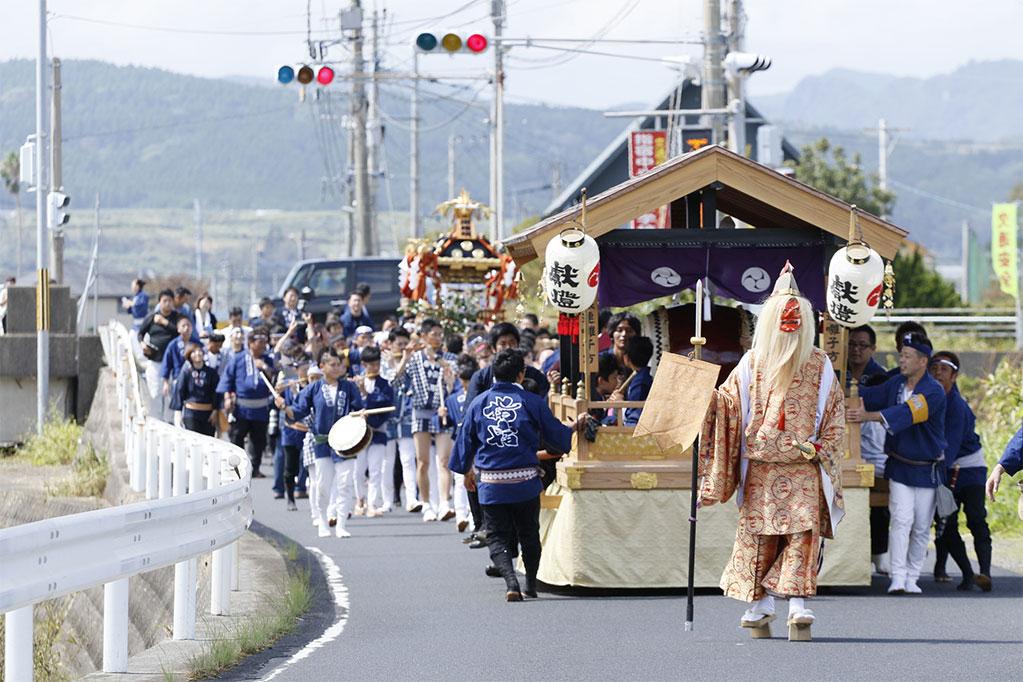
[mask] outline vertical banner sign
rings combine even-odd
[[[1019,297],[1018,280],[1017,239],[1017,206],[1013,203],[1003,203],[993,205],[992,224],[992,242],[991,247],[993,268],[999,281],[1001,291],[1017,298]]]
[[[644,130],[632,132],[629,139],[629,151],[630,177],[638,177],[664,162],[667,158],[667,131]],[[661,206],[637,218],[632,221],[632,229],[661,229],[670,227],[670,212],[668,206]]]

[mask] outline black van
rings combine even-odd
[[[347,301],[347,297],[359,283],[367,283],[371,290],[371,297],[367,308],[378,328],[387,316],[395,314],[400,302],[400,294],[398,289],[399,259],[391,257],[367,257],[334,260],[318,259],[301,261],[294,266],[286,278],[274,302],[277,307],[281,307],[284,293],[292,286],[301,291],[307,287],[312,290],[312,296],[304,307],[313,313],[318,321],[322,321],[326,314],[336,309],[340,312]]]

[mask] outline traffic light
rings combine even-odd
[[[315,69],[311,66],[307,65],[303,65],[297,69],[289,65],[283,65],[278,69],[277,76],[277,81],[283,85],[288,85],[296,81],[300,84],[307,85],[311,83],[315,80],[318,85],[325,86],[330,85],[335,79],[336,73],[333,67],[326,65],[321,65]]]
[[[473,54],[479,54],[485,52],[489,45],[488,39],[480,34],[472,34],[464,39],[459,35],[454,33],[448,33],[439,37],[432,33],[421,33],[416,37],[415,46],[418,52],[430,54],[453,54],[461,52]]]
[[[53,191],[48,194],[48,207],[50,219],[48,224],[52,227],[57,227],[62,226],[68,223],[70,219],[69,213],[65,210],[71,201],[69,196],[60,191]]]

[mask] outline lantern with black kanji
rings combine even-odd
[[[551,239],[546,248],[544,277],[547,296],[551,304],[561,312],[567,314],[579,314],[591,306],[596,299],[599,276],[599,249],[596,241],[582,230],[574,227],[562,231],[559,236]]]
[[[848,328],[852,328],[868,323],[876,311],[881,297],[884,275],[884,263],[879,254],[862,241],[852,241],[845,247],[838,250],[831,260],[828,273],[826,301],[829,314],[837,323]]]

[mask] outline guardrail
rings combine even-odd
[[[229,592],[237,587],[237,540],[251,523],[250,462],[242,450],[225,441],[189,432],[148,416],[129,331],[115,321],[100,331],[107,362],[115,374],[125,454],[132,490],[145,493],[146,501],[39,521],[0,530],[0,613],[6,613],[5,654],[5,679],[16,682],[33,679],[33,610],[35,603],[104,584],[103,672],[127,672],[129,577],[169,565],[175,565],[173,639],[195,639],[198,556],[211,552],[211,615],[229,614]]]
[[[933,328],[950,333],[968,333],[984,338],[1015,338],[1017,334],[1017,319],[1014,310],[1005,308],[991,309],[956,308],[940,309],[918,308],[893,309],[890,315],[880,312],[876,315],[871,324],[875,329],[893,327],[907,321],[915,321],[921,323],[929,330]]]

